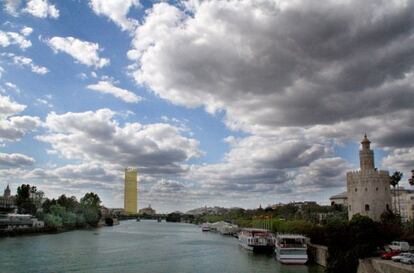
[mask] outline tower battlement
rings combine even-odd
[[[360,178],[365,176],[368,177],[389,177],[389,172],[384,170],[370,169],[368,170],[359,170],[347,172],[347,179],[356,180],[360,179]]]

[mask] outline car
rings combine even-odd
[[[414,255],[411,255],[413,256],[401,258],[400,261],[401,263],[408,264],[414,264]]]
[[[410,257],[414,257],[414,254],[405,252],[406,253],[401,253],[398,255],[391,257],[392,260],[396,262],[398,262],[403,258]]]
[[[381,256],[382,259],[389,260],[393,257],[398,255],[402,252],[398,251],[390,251],[383,253]]]
[[[408,242],[404,241],[394,241],[389,244],[389,248],[392,250],[407,251],[410,249]]]

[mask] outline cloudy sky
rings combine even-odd
[[[206,205],[253,207],[281,202],[312,200],[327,204],[329,196],[344,191],[347,171],[358,168],[359,143],[365,131],[373,142],[377,167],[392,171],[404,171],[404,186],[414,165],[414,0],[245,0],[177,1],[123,0],[1,0],[0,16],[0,191],[9,183],[13,191],[22,183],[35,184],[51,198],[63,193],[79,197],[90,191],[97,192],[107,207],[123,207],[123,168],[130,166],[138,167],[140,175],[139,207],[150,205],[159,211],[185,210]]]

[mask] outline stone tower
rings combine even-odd
[[[125,171],[124,197],[124,209],[125,213],[130,214],[136,214],[138,210],[137,205],[137,198],[138,194],[137,189],[137,180],[138,174],[137,169],[133,168],[126,168]]]
[[[4,193],[3,197],[8,198],[12,197],[11,196],[11,192],[8,184],[5,190],[4,189]]]
[[[380,171],[375,168],[374,159],[374,153],[370,148],[370,142],[366,135],[365,136],[361,143],[362,147],[359,153],[360,159],[360,171],[347,172],[347,185],[348,207],[348,218],[351,219],[356,214],[360,214],[369,217],[375,221],[379,221],[382,213],[388,209],[391,210],[391,202],[390,179],[388,171]]]

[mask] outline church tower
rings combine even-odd
[[[391,210],[391,202],[390,179],[388,171],[376,170],[374,162],[374,152],[370,148],[370,142],[366,135],[361,142],[361,149],[359,153],[360,159],[360,171],[347,172],[347,185],[348,209],[348,218],[351,219],[356,214],[367,216],[376,221],[379,221],[382,213],[387,210]]]
[[[12,197],[11,196],[11,192],[8,184],[5,190],[4,189],[4,193],[3,197],[8,198]]]

